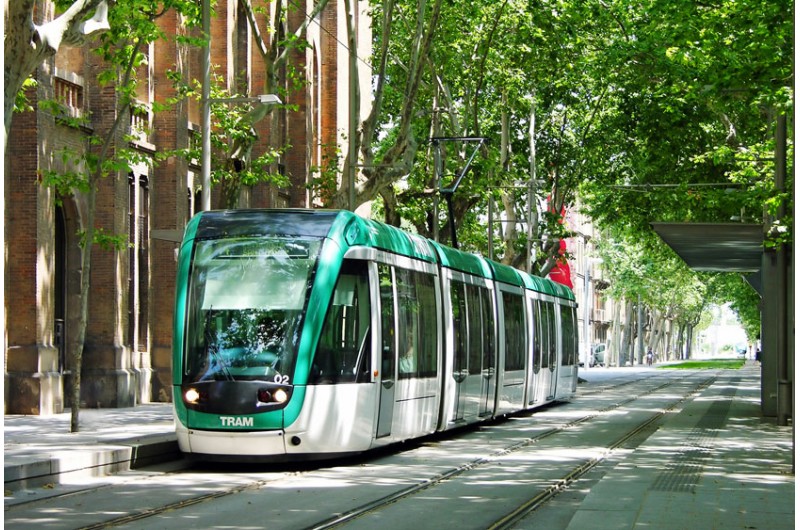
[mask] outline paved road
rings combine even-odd
[[[173,464],[53,488],[52,497],[6,506],[5,523],[8,528],[96,528],[116,526],[124,528],[369,528],[560,528],[580,530],[595,528],[762,528],[771,530],[794,527],[794,478],[791,465],[791,431],[762,421],[758,414],[758,370],[677,372],[672,370],[595,368],[582,371],[578,395],[573,402],[554,405],[539,411],[345,461],[312,466],[195,465],[186,469]]]

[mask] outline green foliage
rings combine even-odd
[[[531,110],[535,111],[537,196],[536,204],[541,214],[548,212],[547,201],[571,205],[578,190],[596,221],[610,225],[621,223],[636,233],[650,233],[649,221],[761,221],[763,214],[775,212],[781,203],[792,211],[789,195],[774,190],[774,116],[779,112],[792,112],[792,29],[787,1],[771,2],[765,0],[707,5],[684,3],[673,5],[650,1],[634,7],[619,1],[591,4],[557,1],[532,3],[519,0],[466,2],[457,0],[443,3],[426,71],[415,106],[411,135],[420,142],[413,167],[398,192],[398,212],[414,224],[425,228],[433,200],[422,192],[432,187],[433,153],[422,140],[430,136],[485,136],[491,140],[455,198],[463,207],[458,218],[462,239],[479,242],[487,227],[468,221],[469,208],[485,214],[491,194],[529,180],[531,155],[529,136]],[[392,27],[386,82],[378,139],[372,148],[377,162],[397,144],[409,93],[405,84],[416,45],[415,16],[428,16],[417,1],[397,2],[397,21]],[[454,144],[445,153],[445,178],[452,178],[464,164],[465,148]],[[553,240],[560,222],[544,214],[533,236],[540,241]],[[529,208],[525,189],[506,191],[519,219]],[[791,217],[785,217],[770,234],[770,242],[787,242],[791,236]],[[501,168],[501,118],[509,118],[510,158]],[[380,52],[384,2],[375,1],[375,53]],[[543,259],[549,258],[541,245],[537,254]],[[510,248],[525,248],[516,240]]]
[[[721,274],[709,275],[708,288],[708,296],[711,303],[720,304],[729,302],[740,323],[744,329],[749,341],[754,343],[760,336],[761,328],[760,297],[753,287],[740,274]]]
[[[132,246],[126,235],[117,235],[107,232],[104,228],[100,227],[95,229],[93,232],[92,242],[105,250],[123,250]],[[85,248],[87,235],[85,230],[78,230],[79,247]]]
[[[684,323],[697,323],[708,300],[708,288],[706,280],[700,275],[691,270],[659,239],[653,234],[642,238],[635,234],[618,231],[597,241],[597,256],[602,262],[603,275],[611,281],[608,293],[611,297],[618,299],[641,300],[646,306],[662,311],[668,317]]]
[[[70,197],[74,192],[87,193],[90,189],[90,182],[86,171],[83,165],[83,154],[69,147],[65,147],[59,151],[53,153],[53,159],[59,163],[55,165],[65,169],[58,170],[41,170],[39,177],[39,183],[54,190],[56,203],[60,205],[65,197]]]
[[[33,77],[29,77],[24,81],[22,89],[17,94],[13,112],[15,113],[34,110],[27,98],[25,93],[30,89],[32,89],[38,86],[38,82]]]
[[[791,62],[792,24],[784,14],[792,9],[786,2],[756,1],[748,2],[727,2],[720,5],[647,3],[633,13],[621,3],[610,6],[623,30],[605,51],[616,64],[608,73],[613,89],[610,110],[599,125],[604,129],[603,144],[590,147],[606,159],[594,179],[583,183],[582,191],[593,216],[602,222],[615,223],[621,220],[643,232],[648,230],[647,221],[727,222],[732,219],[760,222],[766,208],[779,201],[774,187],[774,115],[791,111]]]
[[[693,361],[686,361],[679,363],[662,365],[658,367],[659,369],[670,370],[699,370],[712,369],[735,370],[741,369],[745,363],[745,359],[738,359],[736,360],[723,360]]]
[[[219,186],[222,191],[222,208],[235,208],[241,187],[264,183],[282,187],[289,186],[289,179],[277,171],[276,163],[291,145],[287,145],[279,148],[268,148],[255,158],[251,158],[251,151],[258,138],[254,125],[270,110],[248,103],[231,103],[220,101],[210,104],[211,122],[211,186]],[[199,81],[186,82],[178,73],[171,71],[167,75],[173,82],[178,96],[170,103],[174,103],[183,98],[191,98],[201,101],[202,89]],[[226,89],[222,78],[215,74],[209,92],[212,100],[242,99],[245,95],[232,93]],[[202,161],[202,146],[198,143],[187,148],[158,154],[160,159],[176,154],[190,161]]]
[[[335,194],[338,183],[342,176],[340,168],[342,156],[341,151],[337,145],[322,145],[322,152],[329,155],[323,154],[323,162],[321,166],[309,168],[313,176],[310,186],[315,196],[320,197],[323,203],[329,203],[331,197]]]
[[[67,146],[54,154],[53,169],[40,171],[40,184],[54,188],[56,202],[76,193],[86,194],[93,193],[102,177],[129,173],[134,165],[152,163],[150,157],[126,145],[133,137],[125,135],[125,144],[117,145],[115,132],[129,112],[139,112],[135,104],[137,84],[136,70],[146,64],[145,50],[150,43],[167,38],[155,21],[170,9],[176,9],[184,15],[188,26],[199,21],[200,9],[199,4],[190,0],[128,0],[111,3],[108,14],[110,29],[100,34],[92,45],[92,52],[99,56],[106,66],[96,77],[101,85],[114,84],[118,97],[117,120],[110,130],[94,131],[91,127],[91,115],[72,116],[59,100],[39,100],[39,109],[52,114],[60,124],[93,132],[87,136],[86,143],[80,151]],[[106,248],[124,248],[128,236],[108,234],[103,229],[91,227],[92,241]],[[60,0],[56,2],[58,9],[64,10],[72,4],[72,0]],[[81,232],[81,242],[85,244],[85,233]]]

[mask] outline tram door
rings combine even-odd
[[[532,324],[532,331],[531,336],[532,342],[530,350],[531,357],[529,363],[530,368],[529,372],[528,393],[527,401],[529,405],[534,405],[542,399],[539,395],[540,391],[539,376],[541,369],[541,340],[540,319],[541,319],[538,301],[532,298],[528,299],[528,311]]]
[[[537,329],[539,332],[539,348],[537,363],[538,364],[537,377],[541,394],[544,399],[551,400],[555,397],[552,392],[553,382],[553,376],[550,359],[551,353],[555,348],[555,338],[551,332],[551,321],[554,317],[551,303],[540,301],[538,304],[538,322]]]
[[[381,323],[380,378],[378,419],[376,433],[376,438],[389,436],[391,432],[395,399],[396,381],[395,377],[396,353],[395,315],[392,270],[388,265],[378,265]]]
[[[493,294],[487,289],[480,289],[479,301],[481,309],[481,316],[480,320],[483,327],[481,334],[482,344],[480,349],[481,365],[481,377],[482,383],[479,413],[481,417],[492,414],[494,410],[494,400],[496,389],[497,379],[495,371],[496,361],[496,340],[494,310],[492,306]]]
[[[495,372],[495,325],[491,291],[487,288],[472,284],[453,281],[451,285],[451,308],[453,317],[453,366],[450,376],[454,381],[455,399],[454,421],[470,420],[492,414],[494,410],[494,399],[497,379]]]
[[[548,315],[547,321],[549,340],[547,361],[548,363],[548,370],[550,374],[550,385],[547,400],[555,400],[558,378],[558,369],[559,365],[558,352],[559,347],[557,331],[557,318],[554,304],[551,302],[546,302],[542,305],[546,308]]]
[[[458,282],[451,282],[451,298],[454,328],[453,365],[451,376],[455,384],[455,396],[456,404],[454,418],[455,422],[463,420],[466,409],[468,393],[464,384],[469,373],[468,368],[468,314],[465,284]]]

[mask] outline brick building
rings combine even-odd
[[[34,73],[39,85],[27,95],[34,109],[43,100],[58,100],[70,116],[90,116],[90,125],[75,128],[45,109],[15,114],[5,157],[5,378],[5,414],[50,414],[64,411],[70,374],[69,343],[75,340],[80,298],[81,254],[77,235],[87,211],[84,197],[67,197],[58,205],[54,190],[40,184],[40,177],[46,170],[72,171],[58,154],[64,147],[85,151],[89,134],[107,131],[117,115],[118,94],[113,86],[101,87],[95,80],[104,66],[89,47],[63,49]],[[198,206],[200,168],[195,161],[175,156],[153,164],[142,164],[102,181],[98,189],[96,227],[128,239],[127,249],[113,250],[93,247],[88,322],[83,359],[81,399],[84,407],[121,407],[170,399],[172,323],[176,243],[159,235],[181,231]],[[322,12],[309,22],[305,33],[309,47],[292,52],[288,62],[306,77],[302,87],[279,75],[284,102],[296,105],[296,111],[276,110],[254,125],[259,137],[253,155],[269,146],[290,145],[275,168],[289,178],[291,186],[281,189],[264,184],[242,192],[240,207],[304,207],[316,203],[308,185],[315,169],[337,152],[347,152],[342,139],[347,130],[349,85],[344,0],[331,0]],[[201,107],[197,101],[182,100],[165,111],[151,112],[154,103],[165,103],[176,94],[167,70],[178,70],[185,79],[200,79],[200,51],[170,39],[158,41],[148,48],[148,65],[138,72],[137,106],[144,112],[124,117],[126,126],[115,138],[116,145],[130,147],[151,158],[159,151],[185,149],[200,137]],[[211,62],[232,93],[261,94],[266,70],[253,38],[244,0],[218,0],[211,26]],[[283,26],[267,32],[270,15],[255,14],[262,35],[280,37],[295,32],[313,13],[313,0],[292,0]],[[368,59],[371,39],[365,1],[359,0],[356,21],[360,58]],[[186,32],[177,13],[170,13],[158,20],[166,36]],[[369,108],[369,74],[365,61],[359,61],[363,115]],[[42,0],[37,7],[37,23],[54,16],[52,3]],[[132,141],[122,135],[136,133]]]

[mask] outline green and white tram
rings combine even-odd
[[[286,460],[335,457],[359,452],[573,397],[577,382],[577,346],[574,296],[569,288],[343,211],[305,210],[237,210],[204,212],[194,217],[187,227],[179,255],[174,326],[173,377],[177,437],[182,451],[206,460]]]

